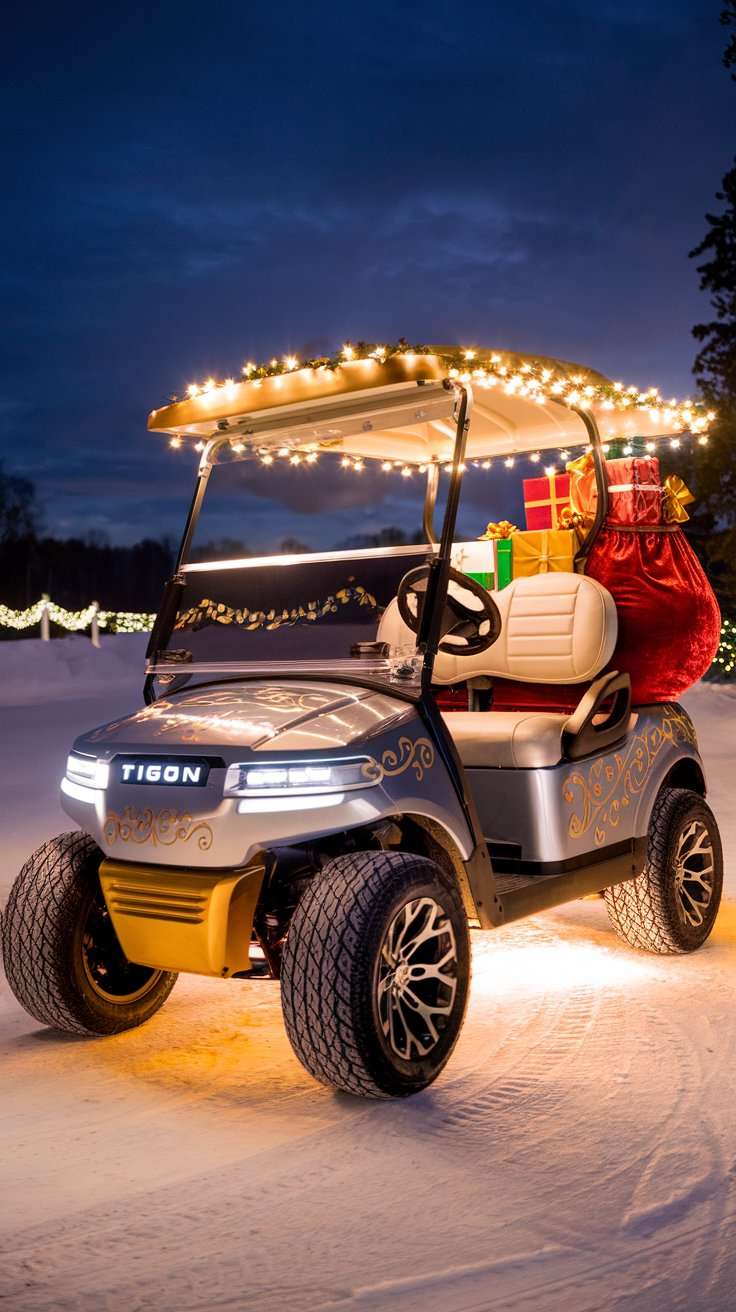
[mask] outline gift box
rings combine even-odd
[[[560,529],[562,511],[570,506],[570,475],[566,473],[547,475],[523,480],[523,497],[527,530],[550,529]]]
[[[524,577],[551,572],[574,572],[574,560],[578,545],[578,538],[574,529],[542,529],[544,530],[517,532],[510,541],[513,555],[512,568],[514,578]]]
[[[491,548],[493,552],[495,586],[496,590],[501,590],[510,583],[513,575],[512,566],[512,551],[511,538],[519,532],[516,526],[505,520],[500,522],[490,522],[487,526],[486,531],[478,541],[478,545]]]
[[[488,540],[474,540],[476,541],[454,543],[451,550],[451,561],[452,567],[478,582],[484,587],[489,590],[494,587],[496,570],[495,563],[495,542]]]

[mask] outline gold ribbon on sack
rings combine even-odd
[[[516,525],[505,520],[498,522],[489,522],[485,532],[477,539],[481,541],[507,539],[519,531]]]
[[[587,452],[574,460],[566,463],[566,471],[573,475],[580,476],[593,470],[595,464],[592,452]]]
[[[597,486],[595,480],[595,462],[592,452],[588,451],[581,456],[566,464],[566,469],[570,476],[570,519],[564,518],[564,510],[560,520],[560,527],[575,529],[581,540],[595,521],[595,504],[597,500]]]
[[[694,502],[695,498],[689,490],[683,480],[678,475],[669,475],[665,480],[663,487],[664,499],[664,516],[667,523],[683,523],[690,518],[684,507]]]

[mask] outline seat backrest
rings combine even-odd
[[[486,652],[470,657],[439,653],[434,666],[434,682],[449,684],[481,676],[495,677],[533,683],[572,684],[587,682],[606,667],[612,657],[617,638],[617,615],[612,595],[594,579],[573,573],[554,572],[513,580],[506,588],[490,593],[501,613],[502,626],[499,638]],[[399,615],[397,601],[393,598],[380,620],[377,637],[393,646],[411,644],[416,640]]]

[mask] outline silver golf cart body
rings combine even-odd
[[[346,362],[338,371],[306,370],[222,387],[153,412],[148,427],[203,446],[196,488],[177,564],[149,644],[145,708],[77,738],[62,789],[63,808],[104,852],[100,882],[120,943],[130,960],[157,967],[226,976],[249,973],[249,949],[272,851],[368,834],[372,843],[430,852],[456,874],[470,922],[486,929],[633,878],[643,869],[651,809],[665,781],[706,792],[693,725],[680,706],[631,707],[626,681],[608,669],[616,639],[616,612],[609,594],[583,572],[518,580],[493,596],[503,618],[501,638],[481,654],[470,658],[442,643],[441,621],[451,567],[462,558],[454,537],[464,461],[590,445],[599,477],[598,522],[606,512],[599,419],[607,436],[624,433],[631,416],[595,413],[595,407],[477,386],[472,376],[450,377],[440,356],[408,354]],[[278,451],[303,459],[329,450],[352,460],[379,459],[426,465],[425,545],[208,563],[189,560],[194,528],[214,465]],[[432,687],[469,681],[471,691],[494,677],[581,686],[581,704],[572,715],[477,710],[439,714]],[[430,576],[416,635],[399,618],[394,597],[403,575],[425,562]],[[432,521],[439,467],[446,461],[452,470],[442,530],[437,542]],[[271,612],[253,608],[253,586],[264,574],[284,596]],[[358,633],[338,624],[343,595],[363,611]],[[275,638],[299,634],[299,656],[274,659]],[[343,646],[325,652],[318,641],[323,612]],[[652,433],[664,431],[661,418],[636,417]]]

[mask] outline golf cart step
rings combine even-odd
[[[633,839],[618,845],[618,850],[601,861],[597,853],[590,859],[577,861],[574,867],[545,873],[534,869],[520,870],[513,874],[494,872],[496,894],[502,910],[502,924],[537,913],[626,881],[638,875],[643,867],[645,856],[645,842]]]

